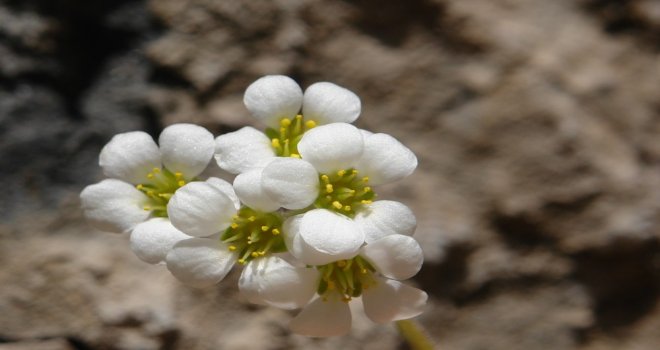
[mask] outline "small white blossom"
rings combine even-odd
[[[318,125],[340,122],[350,123],[358,119],[361,109],[360,99],[352,92],[344,88],[328,82],[321,82],[313,84],[303,93],[298,84],[289,77],[278,75],[261,77],[248,87],[244,96],[244,104],[254,117],[269,126],[265,134],[251,127],[245,127],[237,131],[219,136],[216,140],[216,159],[220,167],[236,175],[254,168],[262,168],[272,157],[298,157],[297,144],[304,133]]]
[[[374,322],[383,323],[415,317],[423,311],[428,294],[418,289],[399,282],[415,275],[421,267],[423,259],[421,248],[412,237],[397,234],[384,237],[363,247],[351,257],[312,267],[295,266],[281,259],[274,257],[263,259],[259,265],[250,270],[245,269],[239,281],[239,288],[251,301],[286,309],[304,308],[292,321],[290,326],[293,331],[303,335],[321,337],[333,336],[345,334],[351,327],[351,316],[349,308],[349,301],[354,298],[362,299],[366,315]]]
[[[162,262],[168,249],[176,242],[186,237],[172,226],[167,219],[166,207],[170,198],[177,189],[186,183],[194,180],[206,167],[212,158],[214,150],[214,143],[212,134],[202,127],[189,124],[177,124],[165,128],[159,138],[160,148],[149,135],[143,132],[130,132],[117,135],[101,150],[99,163],[105,175],[110,178],[85,188],[80,195],[85,216],[92,225],[100,230],[114,232],[131,232],[131,247],[138,257],[149,263],[157,263]]]
[[[243,183],[245,191],[234,191],[231,185],[220,179],[211,178],[205,182],[193,182],[179,189],[172,198],[168,206],[168,213],[173,225],[188,235],[195,237],[177,243],[167,255],[166,260],[168,269],[182,282],[199,287],[212,285],[221,281],[237,262],[246,265],[246,270],[262,258],[271,254],[286,251],[282,230],[282,217],[277,210],[280,206],[274,206],[267,200],[260,198],[260,193],[252,191],[261,187],[249,186],[254,177],[250,171],[236,177],[235,183]]]

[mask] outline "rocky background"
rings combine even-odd
[[[660,343],[660,2],[656,0],[387,0],[332,1],[96,0],[0,0],[0,298],[0,350],[191,349],[408,349],[391,326],[376,326],[358,317],[349,336],[322,340],[293,336],[286,329],[292,313],[248,305],[237,296],[235,272],[217,288],[198,290],[181,285],[162,267],[143,264],[129,252],[126,237],[94,231],[86,225],[79,210],[78,191],[102,177],[97,162],[99,149],[116,133],[139,129],[157,135],[164,126],[177,122],[196,122],[219,134],[252,123],[241,101],[245,87],[261,75],[276,73],[291,75],[304,86],[324,79],[350,88],[363,99],[362,127],[394,135],[417,153],[421,165],[412,177],[379,190],[381,198],[397,198],[415,209],[419,223],[416,237],[424,246],[427,262],[413,282],[430,292],[429,310],[418,319],[442,349],[657,349]]]

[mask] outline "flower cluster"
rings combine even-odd
[[[361,300],[366,314],[374,322],[383,323],[415,317],[423,311],[427,298],[426,292],[400,282],[413,276],[420,270],[423,260],[421,248],[412,236],[417,222],[410,209],[400,202],[378,199],[373,187],[399,180],[411,174],[417,166],[417,159],[411,151],[391,136],[359,129],[352,125],[361,112],[361,101],[352,91],[327,82],[313,84],[303,92],[296,82],[286,76],[266,76],[252,83],[245,92],[244,103],[252,115],[266,125],[264,133],[250,126],[215,138],[206,129],[190,124],[175,124],[164,129],[157,143],[144,132],[131,132],[115,136],[100,152],[100,165],[108,179],[87,187],[81,194],[82,207],[88,220],[100,230],[129,233],[132,249],[139,258],[151,264],[163,263],[177,279],[194,286],[208,286],[220,282],[236,264],[243,266],[238,288],[249,302],[287,309],[303,309],[290,323],[291,330],[302,335],[325,337],[344,334],[351,329],[351,302]],[[200,175],[213,158],[222,169],[236,176],[232,184],[215,177],[202,179]]]

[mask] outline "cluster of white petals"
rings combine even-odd
[[[249,302],[286,309],[303,309],[290,323],[292,331],[309,336],[324,337],[344,334],[351,329],[350,305],[361,300],[366,315],[374,322],[383,323],[411,318],[422,313],[427,299],[425,292],[401,282],[414,276],[423,264],[422,250],[413,236],[416,218],[408,207],[396,201],[378,199],[373,187],[403,179],[416,169],[417,159],[413,152],[390,135],[362,130],[352,125],[361,113],[361,101],[353,92],[329,82],[315,83],[303,91],[295,81],[285,76],[265,76],[247,87],[243,100],[249,112],[266,126],[264,132],[250,126],[215,138],[205,129],[191,124],[175,124],[164,129],[157,144],[147,133],[131,132],[115,136],[101,151],[100,165],[108,178],[83,190],[81,199],[86,218],[100,230],[130,233],[131,248],[140,259],[151,264],[164,264],[175,277],[189,285],[203,287],[219,283],[237,264],[243,266],[238,288]],[[235,176],[232,184],[218,178],[199,178],[213,157],[220,168]]]

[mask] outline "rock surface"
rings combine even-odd
[[[415,151],[421,163],[414,176],[379,189],[380,198],[396,198],[412,207],[418,218],[417,239],[423,243],[427,262],[413,282],[430,292],[429,310],[418,319],[442,349],[655,349],[660,341],[660,136],[660,7],[653,0],[532,0],[299,1],[124,0],[120,1],[8,0],[0,3],[0,185],[4,190],[0,198],[0,349],[405,349],[392,326],[376,326],[358,314],[350,336],[320,340],[291,335],[286,326],[293,313],[248,305],[236,292],[237,272],[216,288],[197,290],[180,285],[162,266],[147,266],[130,253],[126,237],[90,230],[81,216],[77,195],[83,187],[102,178],[96,161],[101,147],[115,133],[138,129],[154,134],[174,122],[198,122],[218,134],[254,123],[241,103],[245,86],[264,74],[288,74],[305,86],[326,79],[355,91],[363,101],[358,126],[393,135]]]

